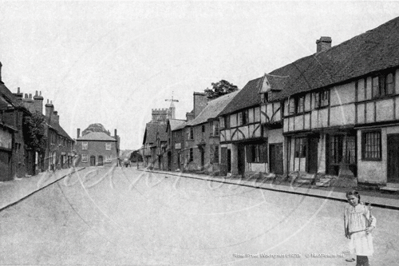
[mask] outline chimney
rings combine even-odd
[[[20,87],[17,88],[17,93],[13,93],[13,94],[17,99],[17,100],[21,101],[23,98],[23,93],[20,92]]]
[[[0,61],[0,84],[4,84],[2,80],[2,64]]]
[[[45,112],[46,117],[51,117],[53,113],[54,107],[52,103],[52,101],[51,103],[48,99],[47,102],[45,106],[45,110],[46,114]]]
[[[38,91],[36,91],[36,93],[34,97],[33,96],[34,102],[34,107],[36,111],[37,112],[41,114],[43,114],[43,97],[41,95],[41,91],[39,96]]]
[[[194,119],[194,115],[193,111],[191,112],[187,112],[186,115],[186,120],[189,121],[193,120]]]
[[[116,140],[117,138],[117,129],[114,129],[114,136]]]
[[[194,92],[194,118],[196,118],[200,112],[204,109],[207,104],[208,100],[205,93]]]
[[[59,124],[59,116],[57,111],[53,111],[53,115],[52,119],[55,123]]]
[[[324,51],[325,51],[331,48],[331,45],[332,41],[331,37],[325,36],[321,36],[319,40],[316,40],[317,48],[317,53]]]
[[[80,138],[80,128],[77,128],[77,139]]]

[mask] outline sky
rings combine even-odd
[[[333,47],[399,16],[399,1],[197,1],[0,1],[0,61],[2,65],[2,80],[13,93],[20,87],[22,93],[33,93],[40,90],[45,100],[49,99],[60,116],[60,124],[72,138],[76,138],[77,127],[83,130],[93,123],[102,123],[112,134],[116,128],[121,139],[121,149],[137,149],[141,147],[146,123],[150,121],[152,109],[169,107],[171,97],[180,101],[175,103],[177,119],[185,119],[185,114],[193,109],[193,94],[211,87],[211,83],[224,79],[242,88],[250,81],[285,65],[316,52],[316,40],[323,36],[331,36]]]

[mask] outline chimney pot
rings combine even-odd
[[[320,39],[316,40],[317,48],[317,53],[324,51],[325,51],[331,48],[331,45],[332,41],[331,37],[325,36],[321,36]]]

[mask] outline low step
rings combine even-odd
[[[329,181],[327,182],[317,182],[314,184],[318,187],[329,187],[330,186],[330,182]]]
[[[394,192],[398,192],[399,190],[399,188],[395,187],[385,186],[387,187],[381,187],[380,190],[385,191]]]
[[[311,183],[312,181],[312,179],[299,179],[294,182],[302,184]]]

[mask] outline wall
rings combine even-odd
[[[81,166],[85,167],[90,166],[90,156],[93,155],[96,157],[96,165],[98,162],[98,156],[102,155],[103,157],[104,166],[108,165],[109,166],[113,165],[117,163],[116,144],[116,142],[106,141],[88,141],[78,140],[76,146],[76,150],[80,157],[82,157],[83,154],[87,154],[88,156],[87,162],[83,162],[81,158],[79,166]],[[84,142],[88,142],[88,149],[86,150],[82,150],[82,143]],[[105,145],[105,143],[111,143],[111,150],[106,150]],[[112,159],[111,162],[106,162],[106,160],[107,156],[111,156]]]

